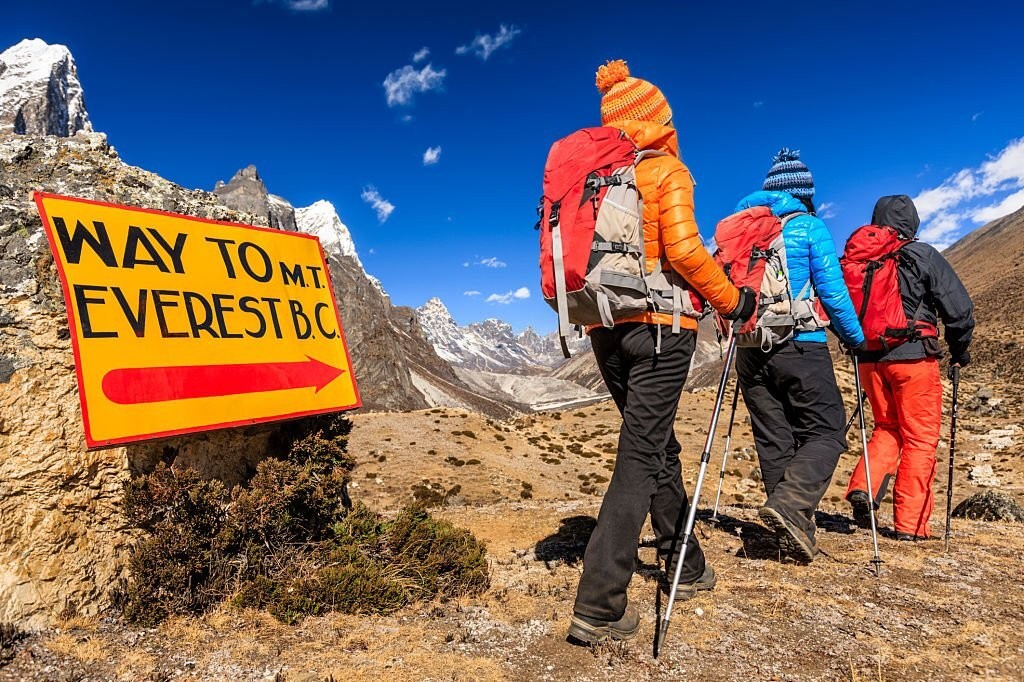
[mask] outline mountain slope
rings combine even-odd
[[[1017,383],[1024,382],[1024,343],[1021,332],[1021,312],[1024,308],[1024,271],[1020,268],[1024,260],[1024,207],[1014,213],[994,221],[974,231],[957,242],[943,253],[959,274],[976,304],[976,326],[975,340],[971,347],[972,360],[979,366],[991,370],[995,376]]]
[[[79,131],[92,131],[92,126],[85,105],[83,91],[78,78],[76,64],[68,48],[62,45],[50,45],[39,39],[26,39],[0,53],[0,133],[9,132],[20,134],[70,136]]]

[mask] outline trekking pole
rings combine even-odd
[[[848,433],[857,417],[860,413],[863,402],[867,397],[865,393],[862,393],[853,414],[850,418],[844,430],[844,435]]]
[[[945,551],[948,553],[951,521],[954,468],[954,459],[956,439],[956,431],[958,412],[958,398],[960,375],[960,365],[953,365],[951,369],[953,387],[952,394],[951,419],[949,453],[946,518],[945,533]]]
[[[875,495],[871,480],[869,461],[868,445],[863,404],[864,398],[859,371],[859,361],[856,355],[852,355],[855,375],[855,382],[858,399],[858,408],[866,483],[869,493],[869,511],[874,554],[871,562],[874,566],[876,577],[880,575],[880,566],[882,562],[879,555],[874,499]]]
[[[720,474],[711,521],[718,522],[718,517],[717,512],[719,507],[719,503],[726,473],[726,467],[730,451],[732,432],[736,414],[738,398],[740,390],[737,376],[737,383],[733,398],[731,409],[731,413]]]
[[[736,347],[735,328],[730,330],[724,368],[718,388],[710,425],[701,458],[698,476],[683,532],[682,541],[676,565],[669,598],[654,649],[654,657],[657,658],[667,633],[676,596],[686,552],[694,527],[701,489],[710,459],[714,436],[723,404],[730,370],[735,356]]]

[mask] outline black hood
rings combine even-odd
[[[916,207],[910,197],[906,195],[893,195],[880,198],[876,204],[872,216],[871,223],[875,225],[892,227],[906,239],[914,238],[920,225],[920,219]]]

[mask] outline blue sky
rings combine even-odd
[[[126,2],[4,2],[0,46],[31,36],[68,45],[76,57],[90,115],[126,160],[189,187],[207,188],[254,162],[271,190],[301,207],[323,197],[336,204],[369,272],[379,277],[397,304],[418,306],[431,296],[441,296],[461,324],[497,315],[520,327],[554,328],[554,315],[539,297],[535,213],[543,164],[551,141],[600,120],[594,71],[605,59],[626,58],[633,74],[658,84],[673,106],[683,157],[697,178],[697,218],[705,237],[745,193],[758,188],[779,146],[800,149],[817,182],[816,199],[837,241],[868,220],[876,197],[895,192],[920,197],[927,236],[939,245],[1024,202],[1024,89],[1020,88],[1022,10],[1018,2],[661,3],[573,2],[345,3],[334,0]],[[428,149],[437,162],[424,164]]]

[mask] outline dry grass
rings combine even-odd
[[[869,574],[870,536],[841,524],[843,487],[859,452],[846,453],[826,498],[819,539],[823,554],[809,567],[778,563],[757,544],[756,509],[761,495],[759,487],[739,494],[741,475],[727,475],[723,501],[743,493],[744,505],[723,507],[724,526],[698,525],[698,536],[719,575],[718,589],[678,606],[662,658],[651,658],[656,606],[652,549],[639,551],[645,569],[630,586],[630,597],[645,618],[637,641],[585,650],[564,642],[581,567],[577,561],[538,560],[535,547],[557,535],[564,519],[597,515],[608,456],[583,456],[613,444],[619,417],[610,403],[555,417],[542,414],[503,424],[454,410],[388,415],[358,414],[350,448],[361,457],[352,496],[389,515],[411,499],[413,485],[429,479],[445,491],[461,486],[436,515],[470,531],[488,547],[492,588],[478,597],[413,604],[390,616],[322,616],[288,627],[262,612],[221,607],[201,618],[172,618],[153,632],[133,632],[114,625],[69,620],[63,633],[33,637],[28,646],[40,660],[74,662],[95,679],[143,679],[177,669],[188,679],[260,680],[279,672],[283,680],[513,680],[649,680],[700,679],[903,680],[1020,679],[1024,665],[1024,526],[954,520],[953,550],[946,556],[939,540],[909,545],[881,537],[882,578]],[[684,477],[693,479],[712,394],[707,391],[682,397],[677,429],[684,446]],[[1006,490],[1024,489],[1024,450],[1017,444],[993,458]],[[962,413],[964,433],[977,433],[1022,419],[1021,406],[1016,402],[1006,416],[995,420]],[[753,445],[741,405],[733,441],[736,453]],[[477,434],[475,439],[432,430],[440,415]],[[19,660],[0,672],[0,680],[32,679],[32,670]],[[957,458],[967,467],[982,445],[964,438]],[[958,467],[957,500],[977,491]],[[943,466],[933,528],[938,533],[944,509]],[[757,461],[737,458],[730,468],[747,475]],[[480,466],[452,467],[444,458],[480,459]],[[552,444],[566,448],[560,463],[546,463]],[[725,433],[717,440],[711,468],[718,470]],[[598,496],[578,492],[582,478],[594,482]],[[840,383],[851,400],[850,375],[840,366]],[[701,506],[708,506],[718,477],[711,476]],[[879,523],[891,526],[891,511],[884,506]],[[533,499],[519,497],[527,483]],[[372,467],[374,480],[360,476]],[[581,443],[581,455],[568,450]]]

